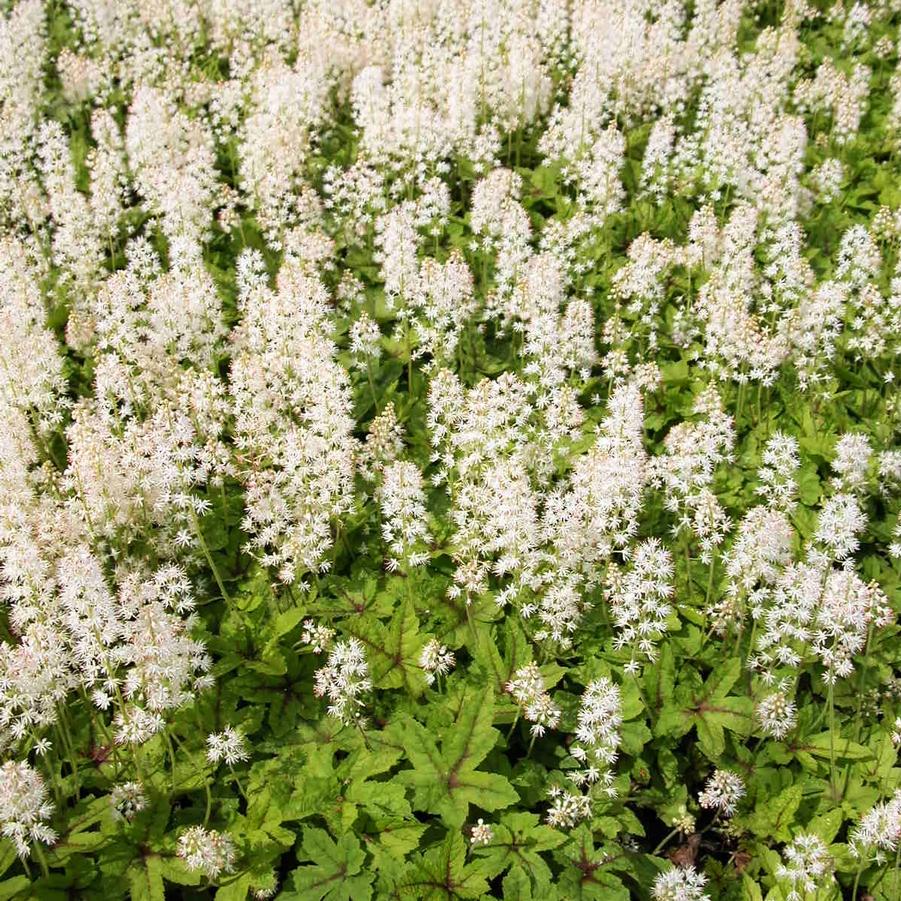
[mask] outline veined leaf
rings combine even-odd
[[[421,899],[425,901],[448,901],[452,899],[479,899],[488,893],[488,884],[479,865],[466,862],[466,844],[460,831],[451,831],[442,843],[420,855],[416,855],[398,887],[400,897]]]
[[[314,828],[304,828],[301,855],[314,863],[294,870],[291,877],[292,888],[279,896],[286,901],[363,901],[372,897],[372,873],[362,872],[366,855],[355,835],[348,833],[342,836],[336,843],[325,830]]]
[[[414,789],[413,805],[415,809],[438,813],[449,827],[459,828],[465,820],[470,802],[488,811],[509,807],[518,800],[518,794],[506,778],[500,775],[477,771],[478,767],[496,743],[498,732],[493,727],[493,694],[490,689],[467,700],[462,706],[458,717],[439,747],[429,731],[413,719],[401,723],[405,752],[414,769],[398,773],[398,780]]]
[[[131,864],[127,872],[131,897],[135,901],[165,901],[165,894],[160,857],[155,854],[150,854]]]
[[[768,798],[757,805],[754,814],[750,817],[749,824],[751,831],[762,838],[773,839],[777,841],[789,841],[792,837],[789,828],[793,822],[795,814],[802,800],[803,790],[801,783],[794,783],[784,790],[774,798]]]
[[[564,844],[567,840],[565,835],[548,826],[541,824],[537,815],[529,813],[510,813],[502,816],[500,823],[494,826],[494,836],[488,846],[476,849],[475,854],[484,861],[487,873],[491,879],[513,867],[525,876],[530,897],[534,892],[535,898],[545,898],[549,895],[552,877],[551,871],[540,852],[547,851]]]
[[[349,621],[348,631],[364,643],[370,662],[373,684],[378,688],[404,688],[414,696],[421,695],[426,684],[423,672],[418,664],[418,656],[422,642],[419,636],[419,624],[413,604],[408,599],[399,606],[387,627],[372,615]]]

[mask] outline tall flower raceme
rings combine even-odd
[[[31,361],[7,359],[3,371],[12,375],[11,364],[16,366],[17,382],[9,385],[8,424],[23,429],[18,439],[7,432],[1,468],[18,508],[6,507],[3,554],[4,595],[11,603],[9,619],[19,641],[3,644],[3,743],[36,739],[36,735],[59,720],[60,708],[76,688],[90,695],[99,709],[109,708],[114,689],[123,699],[117,713],[124,723],[138,718],[158,723],[161,711],[179,707],[203,681],[209,663],[202,645],[187,636],[193,621],[182,617],[194,605],[183,572],[161,567],[153,577],[124,565],[117,574],[119,593],[111,585],[101,559],[90,546],[116,518],[106,509],[91,508],[90,499],[120,486],[111,478],[117,467],[81,476],[71,463],[61,479],[34,469],[40,456],[49,455],[41,411],[55,406],[54,418],[66,411],[64,400],[52,400],[63,389],[57,359],[40,326],[37,301],[26,316],[16,316],[17,329],[32,329],[24,346],[8,346],[7,355],[31,348]],[[9,287],[25,284],[27,254],[10,246],[5,271]],[[160,727],[145,725],[138,733],[146,737]],[[30,296],[27,292],[16,295],[27,302]],[[149,579],[139,590],[137,581]]]
[[[435,459],[456,470],[450,481],[457,553],[460,561],[453,591],[471,596],[486,591],[491,570],[506,583],[496,598],[499,605],[517,601],[524,617],[535,621],[534,637],[567,646],[586,608],[585,587],[595,583],[614,546],[625,545],[642,496],[644,451],[641,446],[641,404],[637,389],[622,390],[613,396],[609,416],[601,426],[593,454],[580,459],[570,482],[551,492],[542,486],[554,455],[536,459],[522,458],[518,449],[533,435],[546,433],[544,445],[563,454],[580,420],[569,391],[553,390],[542,418],[529,414],[530,384],[516,380],[478,386],[470,391],[462,411],[452,398],[460,387],[440,372],[433,383],[433,443],[440,449]]]
[[[525,719],[531,723],[530,730],[533,737],[543,736],[548,728],[554,729],[558,725],[561,713],[546,689],[544,679],[537,665],[532,663],[516,670],[512,678],[505,686],[505,691],[510,694]]]
[[[454,555],[458,562],[452,594],[469,598],[486,591],[491,573],[509,580],[497,601],[504,605],[524,588],[538,590],[547,578],[539,572],[543,560],[540,512],[541,485],[547,481],[556,456],[564,454],[567,444],[574,439],[583,417],[571,391],[562,389],[552,394],[546,407],[533,406],[534,386],[516,376],[506,375],[495,381],[485,380],[467,390],[448,370],[440,370],[431,378],[429,424],[437,471],[434,481],[447,483],[452,502],[451,519],[454,524]]]
[[[506,303],[506,314],[513,323],[514,330],[522,332],[524,370],[536,378],[542,387],[551,388],[560,384],[572,373],[586,375],[597,359],[594,343],[594,315],[591,306],[583,300],[567,297],[568,280],[562,261],[551,252],[541,252],[532,256],[524,263],[521,276]]]
[[[377,494],[383,517],[382,533],[390,554],[388,565],[391,569],[421,566],[428,558],[429,531],[422,475],[415,463],[398,460],[384,468]]]
[[[630,383],[615,388],[609,400],[607,414],[597,428],[594,442],[587,452],[576,459],[564,487],[552,493],[546,502],[543,517],[559,562],[568,569],[584,574],[589,585],[596,584],[601,574],[603,565],[617,552],[624,550],[636,534],[645,489],[649,478],[647,454],[643,444],[643,398],[637,385]]]
[[[759,701],[756,707],[756,716],[764,732],[778,739],[782,739],[791,732],[797,722],[797,706],[788,696],[789,681],[784,679],[769,693]]]
[[[362,643],[356,637],[345,640],[336,641],[330,651],[326,665],[316,671],[314,693],[320,697],[325,696],[329,700],[328,713],[345,724],[363,725],[365,721],[362,711],[365,707],[364,696],[373,689],[369,668]]]
[[[865,482],[871,451],[869,442],[849,433],[838,440],[833,493],[822,502],[813,539],[805,546],[803,559],[789,563],[787,535],[784,542],[783,569],[777,578],[771,581],[772,589],[757,594],[752,605],[752,615],[763,627],[751,662],[770,682],[776,678],[772,666],[798,667],[808,658],[818,659],[824,668],[823,679],[830,685],[854,672],[854,657],[863,652],[872,631],[889,625],[895,618],[889,599],[876,582],[864,582],[849,560],[858,547],[860,534],[866,526],[866,518],[858,495]]]
[[[571,375],[586,377],[597,360],[594,338],[594,313],[587,299],[570,296],[571,276],[580,269],[574,260],[574,246],[591,228],[590,217],[581,213],[555,230],[549,229],[537,251],[531,246],[534,234],[525,211],[518,199],[522,186],[520,177],[506,169],[495,169],[477,183],[473,196],[472,222],[474,231],[480,236],[479,246],[495,256],[495,289],[486,302],[487,318],[500,320],[501,327],[521,336],[524,371],[538,382],[543,391],[552,391]]]
[[[148,212],[159,218],[161,229],[168,239],[173,259],[196,260],[220,196],[213,141],[209,132],[200,121],[190,119],[165,92],[158,88],[142,85],[135,90],[126,126],[126,146],[130,167],[135,175],[136,186],[144,199]]]
[[[0,18],[0,58],[3,62],[0,86],[0,135],[0,216],[5,232],[17,232],[23,222],[37,224],[43,221],[41,193],[33,166],[35,159],[35,139],[39,118],[39,109],[43,102],[44,70],[48,54],[46,9],[41,0],[28,0],[18,4]]]
[[[347,372],[335,360],[335,346],[329,334],[329,296],[317,275],[300,263],[285,263],[273,288],[269,286],[261,256],[248,251],[239,262],[239,302],[245,318],[232,335],[231,389],[235,419],[235,441],[240,476],[246,487],[247,511],[243,526],[250,536],[249,547],[287,583],[329,566],[325,555],[332,545],[332,521],[351,507],[354,458],[356,451]]]
[[[898,142],[897,14],[888,3],[752,8],[743,0],[466,0],[367,2],[21,0],[0,12],[0,709],[0,830],[22,856],[9,883],[101,895],[178,878],[271,898],[282,872],[290,895],[328,881],[362,899],[445,881],[449,891],[565,896],[586,889],[687,901],[755,882],[793,899],[823,890],[890,895],[899,806],[882,776],[899,737],[893,632],[898,535],[895,360],[901,329],[894,147]],[[697,827],[686,791],[712,771],[696,802],[718,821],[745,805],[721,831]],[[813,814],[846,813],[834,836],[861,856],[852,873]],[[118,824],[114,868],[92,820],[93,810]],[[777,839],[767,817],[777,783],[787,799]],[[515,707],[528,725],[502,742],[495,728]],[[847,768],[843,778],[809,779],[828,753]],[[217,767],[246,761],[247,794]],[[288,805],[276,785],[286,764],[298,780]],[[528,863],[499,868],[506,847],[528,849]],[[827,682],[829,723],[808,711]],[[847,805],[868,794],[873,807],[855,822]],[[707,595],[694,579],[697,556],[709,567]],[[831,473],[824,441],[839,429]],[[676,831],[659,841],[651,813]],[[284,819],[302,798],[305,819]],[[203,692],[220,671],[221,693]]]
[[[783,851],[783,859],[776,871],[776,876],[790,886],[787,896],[788,901],[799,901],[826,887],[827,880],[831,882],[831,872],[834,866],[834,861],[824,841],[817,834],[801,833],[793,838]]]
[[[40,286],[47,273],[47,268],[41,259],[39,247],[33,242],[6,235],[0,241],[0,325],[6,338],[0,351],[0,396],[6,409],[27,417],[37,434],[34,440],[45,441],[47,434],[62,423],[68,405],[65,392],[64,357],[49,328]]]
[[[387,467],[399,460],[404,451],[405,429],[398,420],[394,404],[389,404],[374,417],[369,426],[368,433],[357,455],[357,463],[360,474],[369,482],[377,482]]]
[[[445,267],[439,267],[436,261],[424,261],[421,266],[417,255],[426,229],[438,236],[449,212],[450,200],[446,184],[434,177],[424,182],[416,199],[407,199],[383,212],[375,221],[376,260],[380,263],[387,305],[392,309],[396,307],[401,321],[408,321],[416,310],[420,315],[420,327],[431,315],[438,320],[446,317],[449,311],[437,312],[442,306],[447,307],[453,300],[434,296],[442,291],[441,276],[446,275],[445,287],[450,289],[451,297],[463,303],[463,308],[454,314],[465,320],[469,303],[467,270],[460,256],[454,256]]]
[[[828,684],[849,676],[854,670],[854,658],[864,650],[869,627],[878,628],[893,622],[894,614],[883,591],[874,583],[866,583],[851,569],[825,569],[821,564],[802,562],[788,565],[775,587],[770,601],[759,613],[761,627],[752,662],[769,682],[775,679],[774,665],[796,669],[809,659],[818,660],[824,667],[823,678]]]
[[[415,291],[411,293],[407,310],[411,318],[417,342],[416,356],[428,355],[435,364],[446,363],[453,359],[458,347],[463,330],[474,317],[479,306],[473,294],[473,276],[462,255],[453,252],[443,264],[429,257],[421,262]]]
[[[431,685],[441,676],[446,676],[454,667],[456,662],[455,655],[436,639],[431,639],[423,646],[419,659],[419,664],[425,674],[426,681]]]
[[[503,315],[503,325],[509,323],[509,312],[505,310],[504,302],[511,292],[532,252],[531,243],[533,236],[532,226],[527,213],[519,201],[522,185],[522,177],[507,168],[496,168],[482,178],[474,187],[471,208],[471,225],[481,250],[495,254],[497,288],[488,303],[488,311],[492,316]]]
[[[612,797],[616,796],[612,768],[617,759],[620,739],[619,728],[622,722],[621,689],[606,676],[588,683],[580,699],[575,740],[570,749],[570,755],[579,768],[568,772],[568,777],[575,787],[575,791],[556,786],[552,787],[550,795],[552,802],[546,817],[548,823],[566,828],[591,815],[592,803],[598,795]]]
[[[717,769],[708,779],[703,790],[698,796],[698,802],[701,807],[715,811],[717,815],[730,817],[735,813],[739,801],[746,793],[744,781],[737,773],[727,770]]]
[[[884,862],[890,855],[896,854],[901,846],[901,790],[897,790],[888,801],[878,803],[865,813],[851,833],[851,848],[854,855],[868,860],[873,859],[878,863]]]
[[[750,508],[739,523],[734,540],[724,555],[727,580],[722,597],[710,605],[708,613],[713,619],[713,629],[722,635],[732,627],[743,628],[749,611],[756,619],[768,603],[775,585],[784,569],[792,562],[795,532],[788,515],[795,508],[797,489],[798,445],[796,439],[777,432],[766,444],[758,473],[759,485],[757,489],[767,503]]]
[[[277,56],[265,62],[250,75],[248,88],[250,95],[249,107],[238,142],[242,191],[252,202],[271,246],[278,246],[285,231],[301,223],[304,217],[305,187],[303,177],[303,166],[327,114],[330,83],[324,59],[300,57],[292,67]]]
[[[558,40],[567,18],[565,8],[556,2],[541,5],[539,15],[532,4],[518,0],[505,0],[490,11],[458,4],[418,10],[416,14],[396,12],[368,17],[371,31],[383,35],[384,53],[371,64],[360,68],[353,81],[351,98],[355,121],[361,132],[364,156],[383,165],[419,173],[441,163],[455,151],[482,164],[493,159],[499,148],[499,132],[527,125],[547,108],[552,86],[549,69],[564,46]]]
[[[216,880],[222,875],[234,872],[237,854],[233,841],[229,835],[199,826],[189,827],[178,839],[177,854],[185,863],[190,870],[201,871],[209,880]]]
[[[622,314],[618,311],[606,327],[608,334],[613,334],[613,321],[622,329],[621,314],[629,317],[628,337],[632,340],[637,332],[647,330],[647,343],[650,348],[657,347],[659,340],[656,315],[665,299],[667,278],[672,268],[679,260],[680,253],[671,240],[658,240],[644,233],[630,243],[627,252],[627,262],[613,275],[613,287],[616,299],[621,303]],[[607,356],[616,352],[612,347]]]
[[[673,867],[661,873],[655,878],[652,889],[652,895],[655,901],[709,901],[709,897],[703,890],[708,879],[692,866],[682,867]]]
[[[628,650],[630,658],[625,667],[627,673],[640,672],[642,659],[653,661],[657,655],[657,644],[668,629],[668,619],[676,612],[671,602],[673,592],[673,566],[671,554],[658,540],[652,538],[637,543],[631,554],[629,563],[624,566],[612,566],[609,571],[606,591],[607,601],[616,631],[614,642],[615,648]]]
[[[40,167],[53,227],[52,243],[54,262],[72,280],[79,291],[90,291],[99,276],[104,252],[101,229],[93,214],[89,199],[77,189],[75,169],[71,161],[71,149],[65,133],[58,122],[44,122],[38,134]]]
[[[57,838],[56,833],[46,824],[53,811],[53,804],[49,801],[47,788],[41,775],[26,763],[7,761],[0,768],[0,830],[6,838],[11,839],[20,857],[27,857],[31,852],[31,843],[53,844]]]
[[[713,388],[708,388],[698,397],[693,411],[701,419],[681,423],[673,427],[664,439],[665,453],[654,460],[651,468],[653,481],[662,487],[667,508],[677,516],[676,531],[686,530],[699,542],[702,560],[709,563],[715,550],[723,541],[730,527],[730,520],[716,496],[710,489],[717,467],[730,459],[735,438],[732,417],[724,411],[720,397]]]
[[[41,608],[20,606],[16,612],[22,619],[20,644],[3,646],[3,739],[5,744],[27,737],[33,741],[37,732],[58,722],[61,707],[77,689],[98,711],[107,712],[119,743],[142,744],[165,727],[165,717],[212,683],[208,674],[211,661],[202,642],[192,637],[194,601],[186,575],[174,565],[163,567],[151,574],[137,570],[119,573],[117,590],[111,589],[99,560],[84,546],[66,551],[55,566],[53,592],[44,598]]]
[[[94,397],[78,403],[68,430],[69,466],[63,478],[96,537],[126,544],[140,535],[154,543],[162,557],[183,555],[185,546],[198,548],[198,516],[205,511],[203,491],[211,481],[220,483],[233,469],[222,435],[229,411],[225,387],[213,372],[213,359],[225,336],[220,299],[210,276],[199,263],[164,272],[158,255],[145,240],[135,240],[127,247],[128,266],[108,278],[86,306],[94,361]]]

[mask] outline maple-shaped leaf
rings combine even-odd
[[[565,866],[556,881],[558,897],[567,901],[629,901],[630,893],[619,877],[624,865],[623,855],[609,854],[606,849],[611,846],[596,847],[591,831],[584,825],[572,831],[569,844],[563,846],[555,856]]]
[[[355,835],[346,832],[336,843],[325,830],[317,828],[304,828],[300,857],[311,860],[312,864],[300,867],[294,870],[291,877],[291,887],[279,896],[286,901],[361,901],[372,898],[373,873],[362,871],[366,855]]]
[[[421,854],[415,854],[396,888],[399,897],[420,899],[424,901],[451,901],[482,898],[488,894],[489,887],[479,863],[466,864],[466,842],[459,831],[451,831],[443,842]]]
[[[437,813],[449,827],[458,828],[465,822],[470,802],[487,811],[505,808],[518,801],[519,796],[508,780],[499,774],[477,771],[478,767],[494,746],[499,733],[492,727],[494,704],[493,692],[489,689],[463,698],[456,720],[447,730],[440,746],[428,730],[410,717],[397,723],[406,755],[413,768],[399,773],[396,779],[414,790],[413,809]]]
[[[425,677],[418,663],[419,655],[424,642],[419,633],[419,622],[412,602],[408,598],[403,604],[399,605],[387,627],[374,616],[367,615],[350,619],[347,630],[364,644],[371,671],[373,685],[377,688],[404,688],[415,697],[421,695],[426,685]]]
[[[531,662],[531,654],[528,641],[518,620],[507,619],[495,635],[486,635],[476,651],[476,659],[480,665],[492,678],[496,692],[501,693],[517,669]],[[498,648],[502,639],[503,653]]]
[[[717,763],[725,749],[724,728],[742,736],[749,735],[753,727],[753,701],[745,696],[730,696],[729,692],[741,674],[741,661],[735,657],[717,666],[704,682],[695,670],[689,667],[684,668],[672,699],[666,702],[655,725],[655,733],[659,736],[680,737],[696,727],[700,748],[711,762]]]
[[[474,849],[476,856],[483,860],[489,878],[494,878],[503,871],[515,867],[527,876],[528,891],[537,898],[549,897],[551,890],[552,872],[540,853],[556,848],[567,841],[566,835],[546,825],[541,824],[537,815],[525,812],[512,812],[502,816],[499,823],[494,824],[492,841],[486,846]],[[517,875],[511,884],[519,885]]]

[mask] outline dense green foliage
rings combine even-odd
[[[188,573],[197,601],[192,635],[212,656],[211,683],[165,715],[165,727],[141,743],[116,742],[110,721],[80,686],[59,702],[57,723],[7,742],[6,759],[30,759],[48,786],[56,843],[33,842],[31,856],[20,858],[10,837],[0,842],[0,899],[213,897],[226,901],[277,888],[284,901],[505,899],[511,901],[651,898],[657,876],[677,866],[696,866],[712,899],[791,899],[785,848],[800,835],[819,837],[831,860],[804,899],[901,899],[899,821],[889,851],[857,842],[860,820],[901,788],[898,488],[898,288],[901,182],[893,109],[898,13],[876,6],[864,37],[848,46],[843,17],[809,17],[791,26],[801,39],[791,83],[811,77],[828,57],[844,72],[859,63],[870,67],[869,94],[859,127],[847,141],[836,141],[828,114],[799,108],[809,136],[804,152],[801,255],[815,284],[842,280],[840,247],[849,228],[865,226],[882,257],[868,282],[878,294],[885,345],[867,353],[859,342],[863,301],[849,301],[830,352],[823,352],[808,380],[791,354],[763,378],[744,363],[717,368],[702,318],[685,321],[717,264],[676,254],[654,274],[660,295],[631,304],[616,279],[641,235],[687,248],[693,216],[707,205],[721,228],[748,199],[728,181],[706,192],[679,184],[655,198],[641,188],[651,120],[623,115],[622,204],[572,242],[566,296],[591,301],[595,362],[564,369],[560,383],[584,415],[572,428],[549,425],[559,399],[540,379],[545,361],[528,352],[528,324],[492,314],[486,304],[503,288],[499,260],[472,225],[473,195],[487,170],[456,154],[438,172],[450,190],[447,214],[417,225],[419,259],[464,260],[472,274],[475,308],[446,359],[422,351],[415,315],[385,288],[383,249],[371,219],[361,228],[330,206],[317,214],[315,228],[335,243],[315,274],[329,295],[328,338],[346,375],[355,459],[347,504],[330,522],[321,567],[295,564],[288,580],[249,539],[246,466],[266,467],[265,456],[226,413],[220,438],[236,463],[220,478],[191,484],[194,545],[181,558],[160,550],[158,521],[90,536],[110,585],[129,561],[141,560],[144,574],[173,559]],[[460,592],[460,567],[480,553],[460,546],[459,493],[466,480],[465,453],[488,455],[488,427],[465,452],[437,440],[432,385],[444,369],[457,376],[460,404],[484,383],[514,376],[528,387],[491,453],[524,467],[530,451],[547,461],[528,473],[542,513],[571,488],[573,475],[611,419],[610,397],[636,383],[643,425],[639,446],[658,469],[640,485],[636,527],[600,557],[596,576],[579,583],[581,606],[571,632],[547,638],[536,614],[550,582],[515,580],[498,560],[509,549],[484,548],[486,584]],[[785,505],[792,562],[852,576],[870,605],[818,619],[795,642],[797,662],[759,658],[772,611],[800,603],[777,578],[737,592],[740,613],[721,622],[712,611],[729,595],[739,524],[766,497],[765,449],[777,432],[797,441],[796,501]],[[71,407],[96,395],[103,340],[74,341],[72,322],[82,288],[60,274],[46,229],[19,224],[50,261],[39,284],[65,375],[59,419],[41,437],[31,471],[72,472]],[[206,372],[230,391],[234,360],[247,349],[235,338],[247,316],[236,271],[242,251],[259,250],[270,285],[291,261],[248,202],[238,199],[234,228],[215,225],[201,243],[202,266],[215,283],[220,327]],[[539,150],[547,116],[519,125],[501,140],[498,164],[522,176],[519,200],[537,240],[582,213],[586,204],[562,162]],[[572,791],[581,697],[592,683],[605,678],[618,687],[620,724],[609,794],[587,784],[591,813],[570,824],[548,819],[553,790]],[[734,431],[701,481],[725,515],[720,538],[705,546],[661,473],[688,464],[665,444],[674,428],[708,422],[711,384]],[[413,563],[390,547],[383,530],[382,464],[369,454],[373,422],[392,405],[403,433],[397,456],[422,472],[426,530]],[[41,113],[66,131],[79,192],[90,193],[93,97],[65,97],[54,61],[65,48],[90,49],[69,7],[48,3],[48,53]],[[639,544],[662,541],[672,562],[671,597],[648,653],[620,641],[615,597]],[[324,196],[329,167],[348,168],[363,153],[351,103],[336,86],[333,110],[303,164],[304,182]],[[126,267],[128,241],[144,234],[169,270],[172,240],[132,185],[125,210],[103,253],[103,280]],[[370,680],[342,719],[314,689],[335,643],[358,640]],[[179,837],[198,824],[229,835],[235,860],[211,881],[179,855]],[[838,495],[854,497],[865,518],[850,553],[830,553],[822,511]],[[539,731],[509,686],[533,662],[557,711]],[[736,54],[756,52],[761,33],[785,21],[781,2],[743,8]],[[216,82],[229,76],[228,60],[201,37],[184,55],[191,80]],[[733,813],[698,804],[714,771],[735,772],[744,784]],[[404,165],[385,162],[385,206],[419,200],[427,191]],[[241,196],[240,136],[217,137],[215,178]],[[790,254],[761,224],[753,263],[780,295],[779,267]],[[779,689],[798,712],[783,734],[768,732],[759,705]],[[247,759],[212,763],[208,735],[236,728],[246,741]],[[834,673],[816,642],[829,644],[844,629],[858,629],[848,672]],[[147,805],[131,817],[116,816],[109,793],[124,782],[140,782]],[[833,467],[841,438],[866,435],[867,451],[857,476]],[[378,351],[361,363],[350,333],[363,312],[379,325]],[[811,173],[830,158],[842,162],[842,182],[831,198],[814,187]],[[103,102],[120,125],[127,122],[132,86],[114,83]],[[423,665],[423,649],[434,639],[455,661],[434,679]],[[784,309],[760,296],[749,307],[771,330]],[[564,98],[577,64],[570,60],[553,71],[555,99]],[[698,111],[696,86],[679,124],[689,131]],[[3,641],[19,644],[23,626],[9,615]],[[83,489],[70,478],[57,493],[78,499]],[[333,630],[318,648],[313,626]],[[485,493],[486,517],[499,495]],[[32,754],[42,735],[53,747]]]

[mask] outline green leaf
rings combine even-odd
[[[569,901],[630,901],[630,893],[617,876],[605,868],[603,861],[604,855],[595,849],[590,830],[586,828],[580,828],[573,833],[575,848],[565,848],[567,866],[556,882],[560,898]]]
[[[681,675],[681,681],[675,688],[673,699],[666,702],[655,725],[655,735],[679,737],[695,726],[701,749],[711,762],[717,763],[725,750],[724,729],[744,736],[751,733],[753,726],[753,700],[743,696],[729,696],[728,692],[741,675],[741,661],[734,657],[713,670],[703,684],[695,671],[687,667]]]
[[[0,882],[0,901],[6,901],[13,898],[20,893],[28,889],[31,884],[31,880],[26,875],[19,875]]]
[[[721,700],[726,697],[741,675],[742,667],[741,661],[736,658],[732,658],[714,668],[704,685],[705,698],[712,702]]]
[[[750,830],[762,838],[780,841],[789,841],[792,836],[789,828],[793,823],[795,814],[802,800],[802,787],[801,783],[795,783],[784,790],[775,798],[767,797],[758,804],[749,820]]]
[[[4,874],[18,858],[15,848],[11,841],[4,837],[0,842],[0,875]]]
[[[215,901],[246,901],[249,892],[255,883],[251,874],[243,874],[234,881],[217,889],[215,896]]]
[[[666,702],[673,695],[675,682],[675,663],[671,645],[667,643],[662,646],[658,660],[652,665],[646,667],[644,677],[648,699],[655,711],[660,711]]]
[[[530,813],[517,812],[503,815],[494,828],[494,835],[489,845],[478,848],[474,852],[484,863],[487,875],[492,879],[506,870],[515,867],[527,876],[530,897],[533,892],[537,898],[549,897],[552,873],[540,852],[551,850],[566,842],[566,836],[551,827],[541,824],[538,816]]]
[[[833,809],[822,815],[814,818],[808,825],[806,831],[813,833],[822,839],[827,844],[833,842],[844,820],[844,812],[840,809]]]
[[[404,688],[415,697],[421,695],[426,685],[424,674],[418,664],[418,657],[423,643],[419,633],[419,623],[412,602],[407,598],[396,610],[388,627],[372,616],[363,616],[348,623],[348,631],[364,642],[369,656],[373,683],[376,688]]]
[[[758,884],[745,873],[742,878],[742,897],[743,901],[764,901],[764,897]]]
[[[493,676],[495,694],[502,693],[507,682],[509,682],[515,670],[531,661],[531,656],[528,641],[518,619],[507,618],[498,636],[503,635],[503,655],[499,650],[495,638],[483,635],[476,648],[476,660]]]
[[[504,879],[502,885],[503,895],[504,901],[532,901],[533,898],[529,876],[523,868],[517,865],[511,869]]]
[[[411,851],[418,847],[422,836],[427,827],[415,821],[399,820],[383,825],[378,835],[378,842],[390,855],[401,860]]]
[[[155,854],[149,854],[139,861],[133,862],[127,872],[132,901],[165,901],[164,883],[160,857]]]
[[[505,808],[518,801],[519,796],[507,779],[501,775],[477,771],[478,766],[497,742],[498,732],[493,727],[493,692],[489,689],[480,694],[465,698],[457,718],[439,747],[431,733],[415,720],[407,719],[400,724],[404,750],[414,769],[400,772],[396,779],[414,790],[414,809],[438,813],[449,827],[458,828],[465,822],[470,802],[487,811]]]
[[[450,831],[442,843],[420,855],[415,855],[398,888],[401,897],[412,897],[426,901],[447,901],[451,899],[480,899],[488,893],[489,887],[479,866],[466,863],[466,844],[459,831]]]
[[[198,871],[188,869],[184,861],[177,857],[159,857],[160,872],[166,882],[170,882],[181,885],[198,885],[201,881],[201,875]]]
[[[855,742],[850,741],[838,735],[834,735],[827,731],[804,741],[798,748],[815,756],[830,759],[833,753],[837,759],[856,760],[863,760],[870,759],[873,755],[869,749]]]
[[[291,875],[292,888],[279,896],[287,901],[363,901],[372,897],[372,872],[361,873],[366,856],[356,836],[349,833],[342,836],[336,843],[325,830],[309,827],[304,829],[300,858],[313,861],[313,865],[296,868]]]

